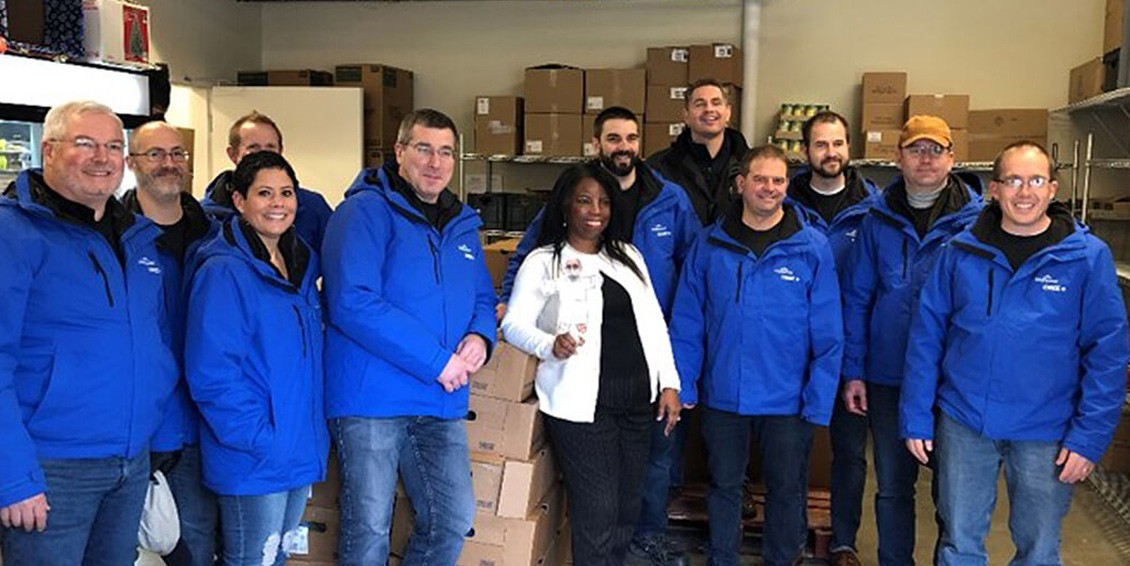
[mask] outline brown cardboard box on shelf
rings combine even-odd
[[[743,85],[743,63],[742,50],[733,44],[725,43],[717,43],[709,45],[694,45],[689,48],[688,83],[703,78],[712,78],[721,83],[729,83],[739,86]]]
[[[689,48],[685,46],[675,47],[652,47],[647,49],[647,60],[646,65],[648,85],[687,85],[689,73],[688,67],[689,57]]]
[[[582,114],[584,106],[584,89],[585,85],[584,70],[560,65],[544,65],[525,69],[524,90],[526,112],[544,114],[552,113],[571,114]]]
[[[648,85],[647,90],[646,116],[648,120],[655,123],[668,122],[677,122],[682,121],[685,109],[685,102],[686,86],[664,86]]]
[[[1027,137],[1047,137],[1049,110],[1042,108],[1033,109],[993,109],[971,110],[969,114],[969,130],[971,137],[975,139],[980,136],[1008,136],[1020,139]]]
[[[865,131],[893,129],[901,129],[906,120],[904,103],[864,103],[862,111],[861,128]]]
[[[469,411],[466,425],[470,450],[501,456],[507,458],[529,461],[537,455],[545,440],[545,434],[541,414],[538,409],[538,399],[534,397],[522,403],[517,403],[471,394],[469,402]]]
[[[1113,50],[1121,48],[1123,41],[1123,17],[1125,0],[1107,0],[1105,9],[1104,26],[1103,53],[1107,53]]]
[[[657,152],[670,146],[670,145],[686,127],[684,122],[672,122],[670,123],[646,123],[644,127],[644,144],[642,157],[648,157]]]
[[[568,156],[582,156],[582,124],[583,116],[579,114],[534,114],[526,113],[525,118],[525,145],[523,151],[523,155]]]
[[[238,71],[237,76],[237,84],[241,86],[333,86],[334,82],[333,74],[326,71],[307,69],[301,70]]]
[[[1104,67],[1101,58],[1095,58],[1074,68],[1070,72],[1069,91],[1068,102],[1074,103],[1102,94],[1104,78]]]
[[[863,136],[864,142],[864,159],[892,160],[895,158],[898,145],[898,140],[902,130],[881,130],[865,131]]]
[[[562,522],[564,490],[560,485],[554,487],[530,515],[521,519],[490,516],[482,514],[476,515],[472,535],[465,539],[463,550],[456,562],[457,566],[535,566],[550,549],[557,535],[558,528]]]
[[[414,109],[414,95],[413,72],[381,64],[352,64],[335,66],[334,82],[336,86],[348,86],[361,87],[363,91],[364,123],[364,136],[366,145],[388,149],[394,146],[400,121]]]
[[[327,469],[326,476],[324,481],[313,484],[307,506],[333,509],[338,507],[341,488],[341,479],[339,462],[335,450],[331,449],[327,462]]]
[[[963,162],[970,161],[969,152],[969,140],[968,131],[963,129],[951,129],[952,147],[955,162]]]
[[[488,269],[495,287],[500,288],[507,269],[510,258],[516,250],[521,239],[516,238],[498,241],[484,246],[484,254]],[[474,390],[474,381],[472,378],[472,390]]]
[[[970,96],[962,94],[917,94],[906,97],[906,119],[916,115],[931,115],[941,118],[947,122],[951,129],[965,129],[968,125],[968,119]]]
[[[297,541],[298,551],[292,551],[287,560],[287,564],[336,563],[338,542],[340,535],[340,519],[339,510],[308,506],[304,511]]]
[[[471,393],[516,402],[524,401],[532,395],[538,359],[503,341],[499,341],[490,358],[479,371],[472,375],[470,381]],[[519,240],[504,240],[507,249],[513,249],[512,243]],[[508,255],[503,257],[510,259]]]
[[[646,83],[645,79],[646,71],[642,69],[586,69],[584,73],[585,93],[585,113],[595,115],[607,108],[615,106],[625,107],[638,115],[645,112]]]
[[[509,96],[477,96],[475,100],[475,153],[489,155],[517,155],[521,153],[524,130],[524,98]]]
[[[477,512],[512,518],[524,518],[531,514],[557,482],[557,471],[553,455],[548,448],[543,448],[529,461],[508,460],[496,455],[474,452],[470,453],[476,505]]]
[[[863,104],[895,103],[902,104],[907,94],[907,84],[908,76],[906,72],[865,72],[862,76],[862,100]]]
[[[969,143],[969,152],[968,161],[979,162],[988,162],[993,161],[999,152],[1012,143],[1021,140],[1009,137],[998,137],[994,136],[980,137],[975,138],[971,132]],[[1042,146],[1047,147],[1047,137],[1024,137],[1023,139],[1041,144]]]

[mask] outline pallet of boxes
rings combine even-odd
[[[476,513],[473,529],[468,535],[456,564],[460,566],[527,566],[561,564],[567,540],[559,544],[559,532],[565,525],[564,488],[560,483],[553,456],[550,452],[533,388],[537,359],[499,340],[486,366],[472,376],[467,429]],[[393,558],[403,557],[412,527],[412,513],[405,497],[398,495],[393,517],[391,549]]]

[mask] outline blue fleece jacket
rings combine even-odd
[[[1130,354],[1126,313],[1109,247],[1080,224],[1071,235],[1028,258],[1015,272],[1002,251],[981,241],[968,230],[958,235],[941,255],[923,290],[910,336],[901,401],[901,433],[904,438],[933,439],[935,407],[983,436],[996,440],[1054,441],[1096,463],[1110,443],[1126,394],[1126,369]]]
[[[44,186],[40,170],[23,171],[0,202],[0,263],[6,267],[0,285],[0,435],[0,508],[48,490],[38,459],[131,458],[146,451],[177,379],[176,365],[163,328],[162,271],[155,242],[161,230],[149,220],[133,215],[112,198],[105,211],[128,226],[120,236],[121,258],[101,234],[46,205]]]
[[[669,328],[679,375],[683,381],[680,396],[683,403],[703,403],[710,408],[745,415],[799,415],[810,423],[828,425],[838,385],[843,342],[839,289],[832,255],[826,238],[799,218],[800,230],[770,245],[760,258],[726,232],[723,218],[692,246],[680,278]]]
[[[440,202],[453,216],[438,230],[391,183],[405,183],[392,168],[363,169],[331,219],[324,243],[324,288],[328,309],[327,346],[327,415],[332,418],[352,416],[363,417],[428,416],[450,419],[466,417],[469,387],[448,394],[436,380],[463,338],[474,332],[493,345],[496,335],[496,300],[477,231],[482,222],[472,208],[461,205],[448,190],[440,196]]]
[[[206,424],[201,431],[204,484],[219,495],[262,495],[296,488],[323,480],[326,471],[329,437],[324,414],[324,388],[322,310],[315,282],[319,275],[318,256],[307,248],[310,257],[299,287],[282,278],[267,262],[257,258],[237,216],[226,222],[218,235],[200,247],[191,286],[186,335],[185,360],[189,388]]]
[[[962,205],[934,222],[921,238],[908,218],[891,207],[888,196],[894,187],[903,182],[900,176],[873,199],[870,212],[859,225],[856,245],[852,248],[842,280],[845,345],[842,373],[846,379],[860,379],[886,386],[901,386],[912,311],[917,307],[918,294],[937,258],[950,239],[973,222],[984,205],[973,179],[964,178],[955,181],[965,193]]]

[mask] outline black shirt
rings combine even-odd
[[[94,210],[82,204],[69,200],[43,183],[43,196],[49,208],[53,209],[63,216],[75,222],[93,229],[104,237],[114,251],[120,262],[124,264],[124,254],[120,241],[126,226],[120,226],[116,223],[108,202],[100,219],[94,220]]]
[[[163,236],[161,240],[162,247],[176,258],[179,263],[183,264],[189,241],[189,237],[190,221],[187,215],[182,215],[178,221],[170,225],[156,224],[163,230]]]
[[[617,200],[616,204],[618,213],[622,214],[624,220],[619,224],[624,227],[633,227],[639,210],[641,206],[643,189],[644,191],[642,176],[637,173],[636,178],[632,186],[627,189],[621,190],[616,196]],[[627,228],[622,236],[626,242],[631,242],[634,230]]]
[[[1074,222],[1068,214],[1056,214],[1054,210],[1050,210],[1052,221],[1048,228],[1038,234],[1030,236],[1021,236],[1010,234],[1002,229],[1000,220],[1002,215],[998,203],[993,203],[984,211],[972,230],[974,236],[980,241],[998,249],[1004,254],[1014,272],[1028,259],[1043,249],[1057,243],[1072,234],[1075,229]]]
[[[834,194],[826,195],[816,191],[810,187],[812,203],[816,211],[826,222],[831,223],[838,214],[852,204],[848,202],[848,192],[846,187]]]
[[[603,313],[601,332],[601,356],[597,405],[602,407],[618,409],[641,409],[649,406],[651,393],[649,371],[639,334],[631,299],[626,290],[609,276],[605,275],[602,283]]]
[[[755,230],[741,221],[741,209],[735,207],[724,222],[723,228],[730,236],[746,247],[757,256],[761,257],[769,246],[778,241],[786,239],[801,228],[795,212],[791,206],[783,207],[784,215],[777,224],[766,230]]]

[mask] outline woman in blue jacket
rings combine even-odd
[[[261,152],[243,158],[233,175],[233,200],[240,214],[228,219],[217,236],[201,247],[190,293],[186,350],[186,369],[191,392],[206,422],[201,439],[205,484],[219,495],[222,542],[222,565],[283,564],[312,484],[324,478],[328,446],[323,404],[322,317],[315,281],[319,273],[317,255],[294,233],[297,179],[291,166],[277,153]]]

